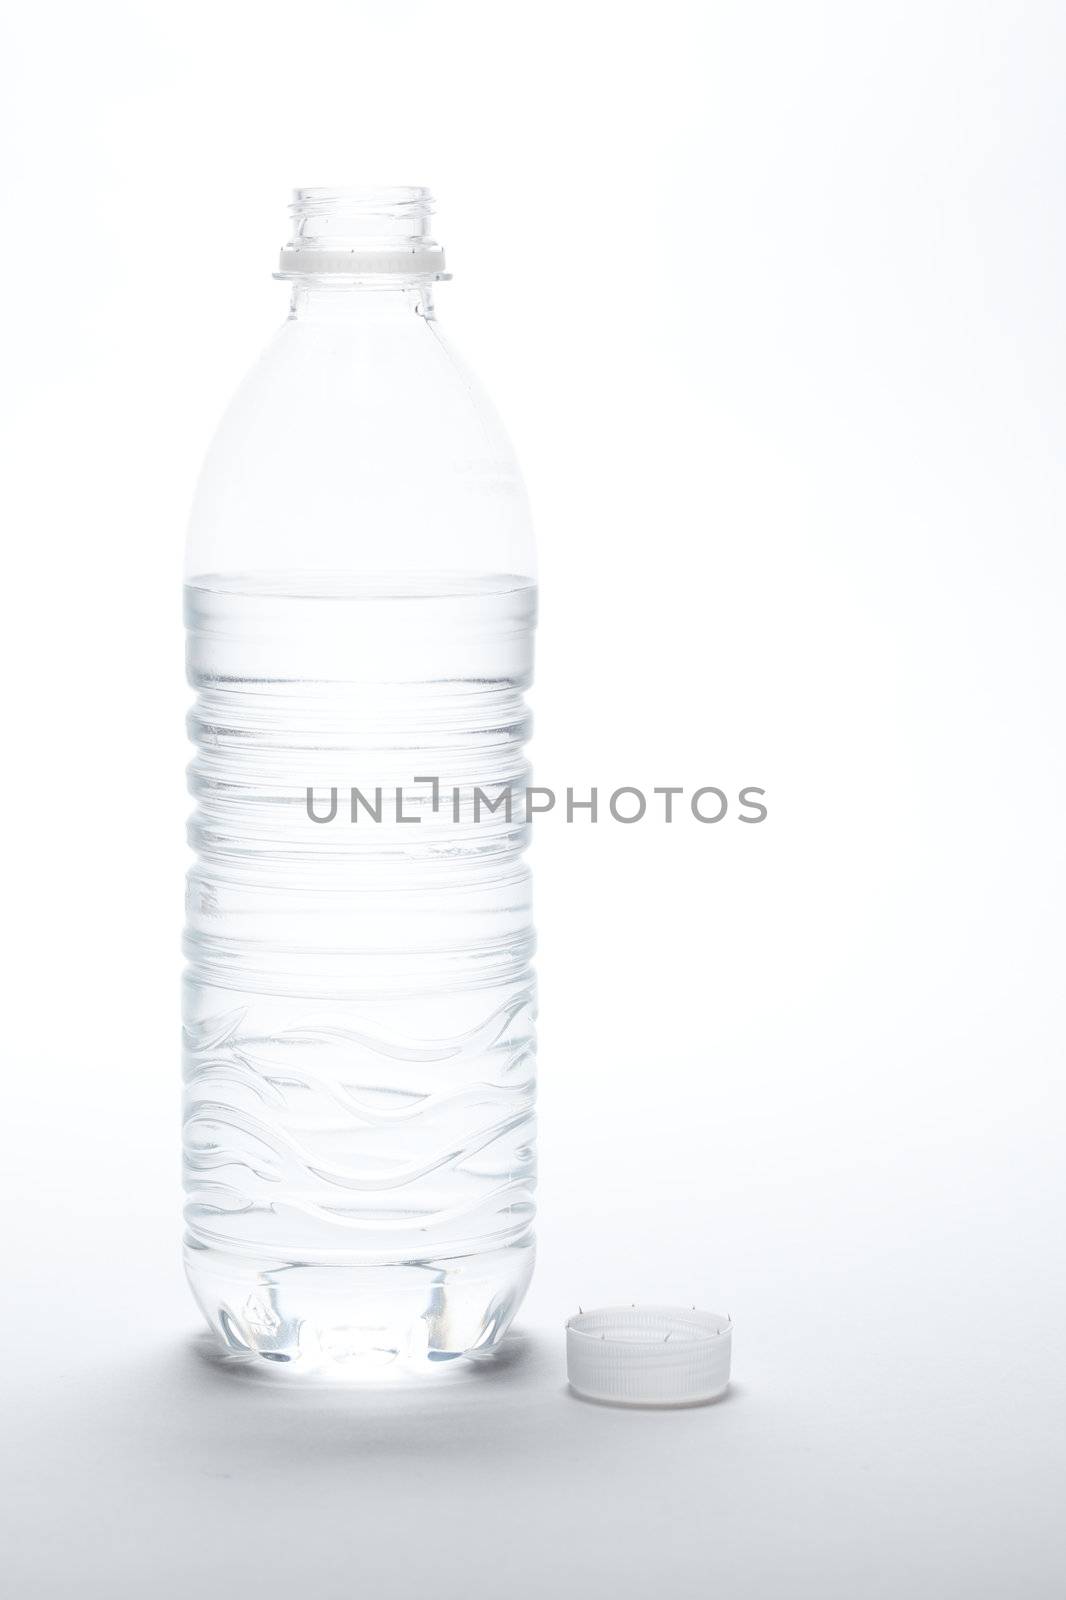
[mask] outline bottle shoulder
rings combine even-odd
[[[416,425],[433,429],[423,443],[437,456],[452,448],[467,453],[474,448],[503,460],[514,458],[510,441],[484,387],[434,321],[412,316],[397,326],[345,326],[306,324],[292,318],[279,329],[245,377],[220,424],[218,443],[259,442],[268,428],[285,427],[301,437],[310,422],[326,436],[337,426],[348,432],[351,447],[357,454],[374,450],[375,441],[390,431],[408,436]]]
[[[433,322],[412,314],[406,321],[341,325],[288,320],[246,376],[222,418],[204,464],[190,520],[186,573],[247,569],[249,562],[291,567],[293,555],[301,548],[310,564],[352,564],[383,571],[382,560],[410,565],[533,573],[533,550],[524,488],[509,438],[482,387]]]

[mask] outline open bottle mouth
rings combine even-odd
[[[291,237],[281,251],[277,276],[284,279],[322,275],[343,275],[355,278],[400,277],[438,280],[446,276],[443,248],[428,234],[434,203],[429,189],[421,186],[327,186],[295,189],[289,209],[292,220]]]

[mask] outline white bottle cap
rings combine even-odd
[[[675,1307],[628,1307],[581,1311],[567,1323],[567,1371],[571,1388],[586,1398],[619,1405],[676,1406],[704,1403],[719,1397],[727,1388],[730,1374],[732,1319],[727,1315]]]

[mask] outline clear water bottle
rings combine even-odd
[[[533,550],[524,490],[505,435],[479,388],[437,331],[432,299],[444,256],[430,236],[430,195],[422,188],[296,191],[280,275],[291,284],[290,316],[238,392],[211,447],[197,492],[188,542],[186,612],[191,711],[194,864],[188,876],[184,1040],[186,1265],[194,1296],[226,1347],[301,1371],[419,1366],[490,1349],[501,1339],[529,1283],[534,1257],[534,984],[524,785],[535,602]]]

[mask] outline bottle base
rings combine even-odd
[[[527,1244],[425,1263],[355,1264],[318,1264],[239,1256],[186,1243],[185,1266],[192,1293],[218,1343],[230,1355],[270,1365],[277,1373],[372,1377],[391,1371],[431,1372],[463,1356],[486,1355],[498,1346],[524,1297],[533,1271],[535,1248],[532,1239]]]

